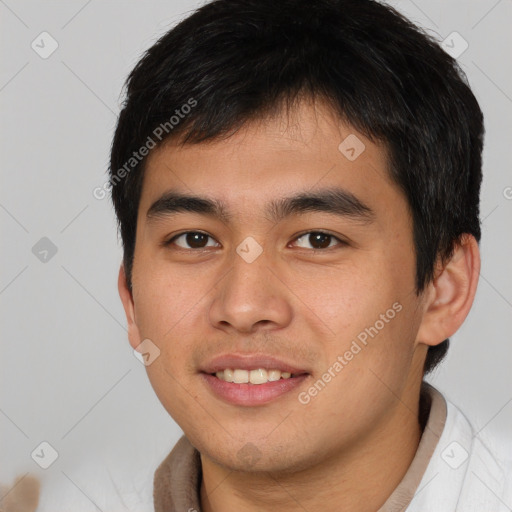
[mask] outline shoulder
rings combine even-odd
[[[459,430],[466,430],[463,425],[468,424],[471,434],[464,481],[460,496],[460,503],[467,504],[468,510],[482,510],[486,508],[493,511],[504,510],[510,511],[512,507],[512,433],[508,434],[487,429],[477,430],[463,412],[456,406],[448,401],[449,411],[453,419],[455,435]]]
[[[426,471],[407,512],[421,511],[450,512],[461,509],[465,512],[479,512],[486,511],[501,512],[510,511],[512,507],[512,437],[491,432],[478,432],[463,412],[434,388],[434,393],[446,403],[446,420],[441,434]]]

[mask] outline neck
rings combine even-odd
[[[341,506],[345,512],[374,512],[382,506],[403,478],[415,455],[422,433],[419,417],[419,405],[421,381],[413,385],[408,385],[394,407],[378,425],[362,440],[341,453],[335,453],[322,463],[299,472],[290,473],[252,472],[235,472],[219,465],[202,455],[201,459],[203,476],[200,491],[203,512],[269,511],[278,509],[282,512],[305,510],[339,511]]]

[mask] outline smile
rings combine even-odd
[[[214,374],[202,373],[200,375],[209,392],[222,401],[231,405],[251,407],[264,405],[290,395],[295,400],[297,390],[310,375],[306,373],[298,374],[276,370],[257,369],[253,370],[235,369],[227,369]]]
[[[226,368],[228,369],[215,372],[215,376],[219,379],[229,383],[245,384],[248,383],[256,385],[260,385],[269,382],[275,382],[281,379],[290,379],[291,377],[295,377],[298,375],[293,375],[289,372],[283,371],[276,369],[266,369],[262,368],[251,370]]]

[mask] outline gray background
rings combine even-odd
[[[155,467],[178,439],[181,432],[161,406],[148,381],[144,366],[135,358],[128,343],[124,315],[117,291],[117,275],[121,257],[114,215],[108,198],[96,200],[91,191],[105,182],[109,151],[125,78],[145,49],[200,2],[192,1],[123,2],[110,0],[68,1],[0,0],[1,42],[0,97],[2,184],[0,198],[0,218],[2,233],[0,293],[2,335],[0,405],[0,483],[8,484],[16,475],[31,472],[82,499],[92,499],[95,491],[81,474],[81,468],[123,467],[127,480],[138,478],[146,493]],[[452,1],[399,0],[391,3],[441,40],[456,30],[470,44],[467,50],[458,58],[484,111],[487,127],[481,207],[483,226],[481,277],[474,306],[462,329],[452,338],[452,347],[444,364],[429,379],[463,410],[479,430],[486,433],[512,431],[512,339],[512,236],[512,183],[510,146],[512,130],[511,36],[512,0]],[[29,454],[44,440],[57,450],[59,457],[47,471],[39,468]],[[30,46],[43,30],[49,32],[60,46],[48,59],[42,59]],[[45,236],[57,247],[57,254],[42,263],[31,249]]]

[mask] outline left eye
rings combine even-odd
[[[328,248],[332,246],[331,243],[336,240],[340,245],[344,245],[343,241],[331,234],[319,231],[311,231],[300,236],[295,239],[296,240],[303,244],[307,244],[308,243],[314,247],[311,247],[315,250]],[[309,248],[305,245],[299,245],[304,248]]]

